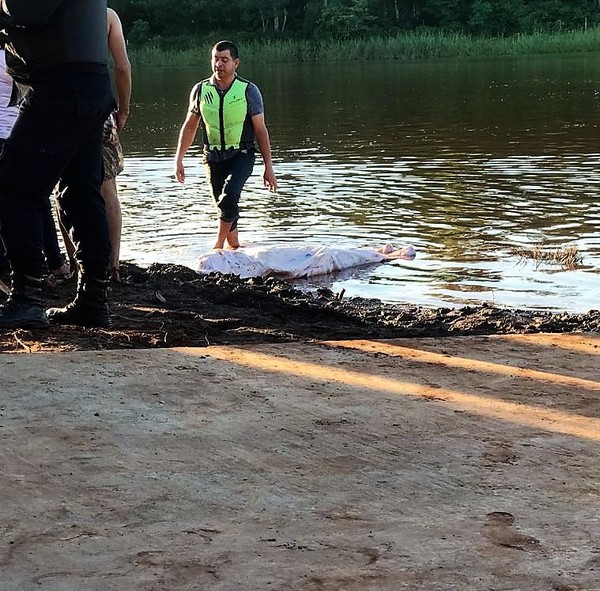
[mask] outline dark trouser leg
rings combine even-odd
[[[60,221],[70,230],[75,247],[75,257],[79,265],[90,275],[96,277],[104,277],[108,267],[110,255],[110,244],[105,205],[100,189],[103,177],[100,133],[94,133],[85,141],[64,172],[59,185],[58,208]]]
[[[29,307],[37,309],[40,305],[39,298],[32,296],[32,286],[21,278],[41,279],[44,262],[43,249],[43,212],[50,194],[59,178],[77,176],[72,167],[84,167],[82,178],[87,179],[77,185],[78,199],[85,203],[96,195],[101,201],[99,180],[90,181],[88,171],[95,166],[101,170],[100,145],[102,125],[113,104],[108,73],[99,75],[66,76],[63,81],[53,76],[49,84],[37,84],[34,97],[31,92],[26,96],[16,123],[0,157],[0,222],[15,280],[9,301],[0,310],[0,327],[19,326],[19,315],[29,327]],[[109,245],[106,231],[106,244],[92,242],[100,236],[94,232],[86,244],[95,252],[89,253],[92,268],[108,266]],[[87,223],[102,228],[102,218]],[[98,144],[96,153],[90,149],[91,143]],[[105,262],[96,263],[102,256]]]
[[[56,140],[44,122],[48,114],[45,109],[26,103],[9,139],[6,143],[0,156],[0,221],[8,258],[12,268],[12,287],[8,300],[0,309],[0,328],[32,328],[48,326],[41,296],[42,272],[44,263],[43,246],[43,214],[45,202],[61,171],[60,161],[54,162]]]
[[[90,187],[101,186],[102,171],[99,142],[89,142],[75,160],[75,166],[70,166],[63,176],[60,195],[58,201],[61,220],[70,226],[75,248],[75,257],[80,267],[76,298],[64,308],[50,308],[47,312],[50,322],[57,324],[73,324],[85,326],[109,328],[111,324],[107,295],[108,291],[107,271],[110,254],[110,245],[108,227],[105,211],[105,203],[99,191],[90,191]],[[80,196],[83,191],[89,197],[81,201]]]
[[[111,324],[107,297],[108,286],[107,273],[111,249],[104,200],[100,191],[103,176],[100,137],[94,134],[82,146],[62,176],[58,204],[61,219],[66,226],[71,228],[71,233],[75,247],[75,257],[80,268],[76,298],[64,308],[52,308],[47,311],[50,322],[58,324],[74,324],[86,326],[96,326],[108,328]]]
[[[0,223],[0,274],[7,273],[10,269],[10,263],[8,259],[5,246],[1,236],[1,232],[2,228]],[[0,138],[0,154],[5,142],[5,138]]]
[[[240,153],[232,158],[216,163],[209,162],[206,166],[206,175],[211,187],[211,192],[218,208],[220,220],[232,224],[231,230],[236,230],[239,217],[239,202],[242,189],[253,170],[255,159],[254,153]]]
[[[0,274],[4,274],[10,270],[10,263],[7,257],[5,248],[3,240],[0,235]],[[1,227],[0,230],[1,232]]]
[[[50,271],[54,271],[61,268],[65,264],[65,259],[61,252],[58,238],[56,225],[52,213],[52,206],[49,198],[43,212],[43,246],[47,264]]]
[[[41,277],[44,263],[42,222],[43,218],[44,196],[39,194],[46,189],[40,176],[47,167],[46,158],[41,154],[30,154],[19,149],[6,146],[0,158],[0,221],[8,258],[14,271],[34,277]]]

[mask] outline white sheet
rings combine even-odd
[[[272,275],[289,278],[300,278],[326,274],[350,268],[389,261],[396,259],[413,260],[416,254],[413,245],[408,245],[399,249],[392,244],[388,244],[378,249],[366,248],[356,248],[342,249],[316,245],[280,246],[254,246],[230,250],[215,249],[197,258],[196,271],[201,274],[216,272],[238,275],[243,278]]]

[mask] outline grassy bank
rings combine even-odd
[[[409,60],[423,58],[448,57],[507,56],[598,51],[600,47],[600,27],[583,31],[556,33],[544,33],[498,38],[482,38],[459,34],[431,32],[410,32],[391,37],[372,38],[363,40],[333,41],[326,42],[308,41],[255,41],[239,44],[245,62],[281,63],[332,61]],[[135,65],[163,66],[179,66],[194,65],[206,60],[211,43],[189,40],[190,49],[164,49],[157,43],[151,43],[144,47],[130,49],[130,58]]]

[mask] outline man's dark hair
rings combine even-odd
[[[223,52],[224,51],[229,51],[232,58],[234,59],[238,59],[239,55],[237,46],[231,41],[223,40],[216,43],[213,48],[213,51]]]

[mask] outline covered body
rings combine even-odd
[[[327,274],[351,268],[380,263],[396,259],[412,260],[415,256],[415,248],[409,245],[399,249],[391,243],[378,249],[368,248],[336,248],[319,245],[275,246],[256,246],[230,250],[216,249],[199,257],[196,266],[196,271],[201,274],[216,272],[236,275],[242,278],[272,276],[292,278],[302,278]]]

